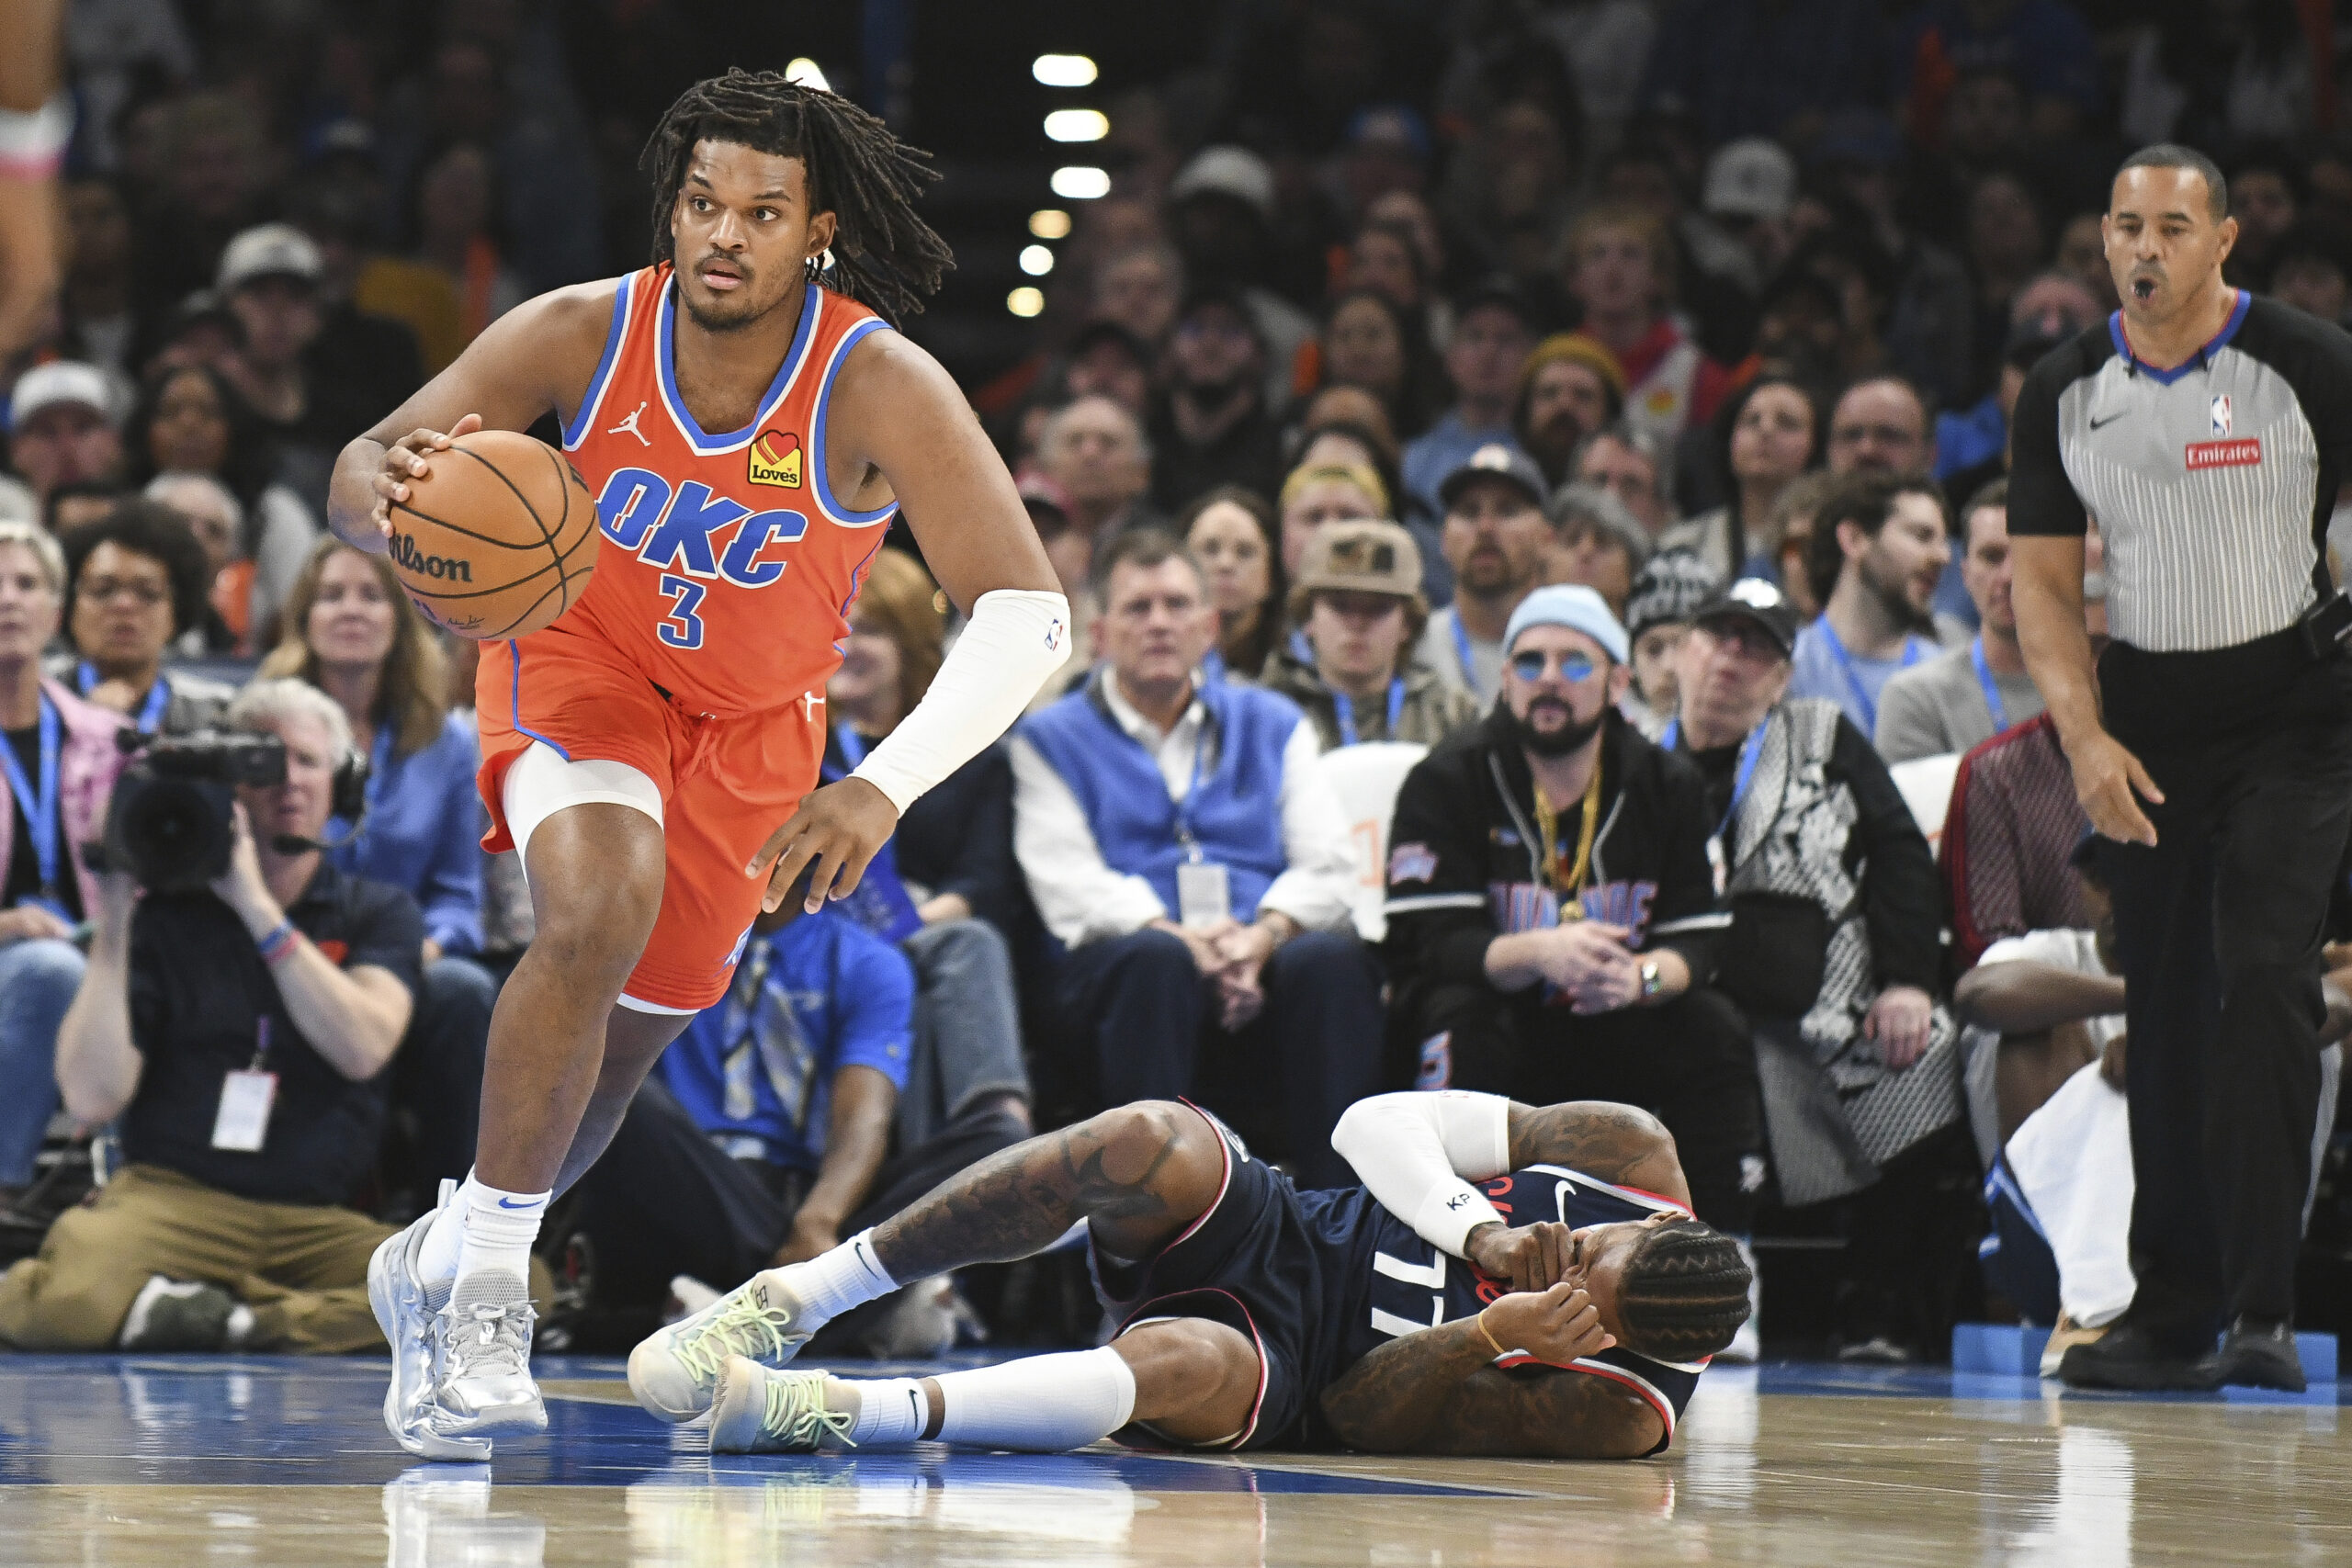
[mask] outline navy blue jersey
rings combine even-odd
[[[1338,1303],[1346,1329],[1339,1346],[1340,1371],[1397,1335],[1475,1316],[1510,1287],[1432,1246],[1360,1189],[1299,1194],[1299,1201],[1311,1213],[1319,1205],[1331,1212],[1333,1233],[1345,1233],[1348,1254],[1343,1278],[1351,1283]],[[1538,1164],[1477,1185],[1511,1226],[1555,1220],[1572,1228],[1645,1220],[1657,1213],[1687,1213],[1681,1204],[1559,1167]],[[1669,1438],[1706,1362],[1670,1364],[1617,1346],[1574,1362],[1568,1370],[1606,1377],[1635,1391],[1656,1409]],[[1516,1348],[1495,1363],[1505,1369],[1554,1367]]]
[[[1202,1317],[1230,1325],[1251,1340],[1261,1361],[1261,1383],[1251,1416],[1240,1430],[1207,1447],[1234,1449],[1328,1449],[1340,1446],[1320,1411],[1319,1394],[1387,1338],[1473,1315],[1502,1293],[1505,1287],[1425,1242],[1360,1188],[1299,1192],[1283,1175],[1252,1157],[1240,1139],[1210,1118],[1225,1141],[1227,1166],[1219,1196],[1188,1230],[1153,1258],[1131,1265],[1092,1256],[1097,1294],[1124,1329],[1170,1317]],[[1482,1189],[1510,1224],[1558,1221],[1575,1227],[1645,1219],[1657,1212],[1686,1213],[1679,1204],[1558,1167],[1536,1166],[1491,1179]],[[1635,1391],[1658,1412],[1668,1442],[1705,1363],[1667,1364],[1617,1347],[1561,1370],[1522,1352],[1499,1358],[1497,1365],[1535,1376],[1581,1374],[1606,1377]]]

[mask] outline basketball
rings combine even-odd
[[[479,641],[517,637],[543,628],[562,615],[586,588],[594,570],[599,530],[594,502],[580,475],[561,454],[526,434],[484,429],[457,437],[447,450],[429,455],[427,474],[409,480],[409,499],[390,506],[390,558],[407,594],[431,622],[456,635]]]

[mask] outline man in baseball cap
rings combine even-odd
[[[93,365],[73,361],[53,361],[25,372],[14,384],[9,405],[9,450],[11,465],[42,505],[56,487],[76,481],[109,478],[120,468],[122,457],[118,400],[105,373]]]
[[[1698,755],[1704,770],[1730,749],[1736,749],[1781,699],[1787,691],[1800,621],[1797,612],[1779,588],[1758,579],[1742,579],[1713,596],[1696,611],[1676,661],[1679,712],[1661,741]],[[1722,770],[1728,795],[1729,768]]]
[[[1480,716],[1477,701],[1409,657],[1430,615],[1421,589],[1422,560],[1412,534],[1396,523],[1367,520],[1329,523],[1313,534],[1289,595],[1289,616],[1297,632],[1271,660],[1262,682],[1295,701],[1315,726],[1326,750],[1371,741],[1409,741],[1432,746]]]
[[[1513,446],[1497,441],[1478,447],[1444,477],[1437,489],[1444,516],[1439,545],[1455,575],[1455,602],[1431,616],[1417,656],[1449,683],[1471,693],[1484,706],[1500,691],[1505,628],[1513,611],[1541,579],[1546,549],[1555,536],[1543,508],[1549,490],[1534,463]]]

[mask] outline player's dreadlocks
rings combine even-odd
[[[1617,1300],[1618,1314],[1631,1349],[1666,1360],[1691,1361],[1725,1348],[1748,1315],[1751,1274],[1732,1238],[1696,1220],[1678,1220],[1645,1230],[1624,1266]]]
[[[723,75],[698,83],[681,95],[656,126],[639,163],[651,180],[653,254],[656,262],[673,260],[670,221],[695,143],[712,138],[804,162],[809,210],[835,212],[839,225],[822,282],[895,322],[920,310],[953,262],[948,246],[913,210],[913,201],[936,175],[926,153],[901,143],[879,118],[833,92],[790,83],[782,74],[730,69]]]

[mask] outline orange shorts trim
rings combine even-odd
[[[482,842],[492,852],[514,848],[503,804],[505,771],[536,740],[571,761],[611,761],[635,768],[653,782],[662,800],[666,862],[662,908],[644,953],[624,988],[630,997],[664,1007],[698,1010],[722,998],[767,885],[741,869],[817,782],[827,734],[821,698],[722,718],[692,714],[598,640],[550,628],[524,641],[484,644],[476,686],[482,755],[477,784],[492,825]]]

